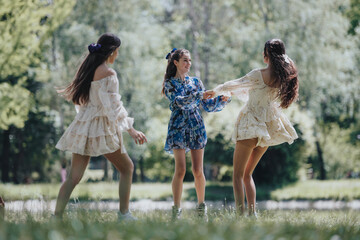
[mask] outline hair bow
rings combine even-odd
[[[101,47],[101,44],[93,43],[89,45],[88,44],[88,49],[90,53],[93,53],[99,51]]]
[[[171,53],[175,52],[177,49],[178,48],[174,48],[170,51],[172,52],[170,52],[166,55],[165,59],[168,59],[170,57]]]

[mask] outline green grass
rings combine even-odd
[[[260,200],[322,200],[326,199],[331,200],[342,200],[349,201],[355,199],[360,199],[360,180],[332,180],[322,181],[312,180],[297,183],[280,189],[274,189],[258,186],[257,189],[257,199]],[[7,201],[16,200],[39,199],[56,199],[61,184],[32,184],[26,185],[0,184],[0,195]],[[118,200],[118,183],[114,182],[100,182],[98,183],[80,183],[75,189],[71,198],[78,198],[81,200]],[[170,200],[172,195],[171,187],[171,183],[136,183],[132,185],[131,196],[131,200],[147,199],[158,200]],[[207,182],[206,191],[206,200],[221,200],[234,201],[233,196],[232,183]],[[183,194],[183,200],[196,200],[196,195],[194,187],[194,183],[184,183]]]
[[[271,199],[276,200],[339,200],[350,201],[356,199],[360,199],[360,180],[358,179],[356,180],[328,180],[324,181],[312,180],[300,182],[283,188],[275,190],[270,193]]]
[[[170,222],[170,211],[162,211],[158,210],[146,213],[137,211],[133,212],[139,221],[121,223],[117,222],[116,212],[84,211],[85,210],[69,211],[62,221],[50,219],[50,212],[44,212],[37,214],[33,214],[21,212],[7,212],[5,221],[0,222],[0,240],[18,239],[22,240],[39,239],[61,240],[70,239],[112,239],[184,239],[189,240],[194,239],[198,240],[219,239],[239,240],[244,239],[290,239],[307,240],[314,239],[319,240],[326,239],[337,240],[360,239],[360,216],[358,212],[346,211],[262,211],[257,221],[247,217],[237,218],[232,211],[221,209],[209,209],[209,222],[207,223],[198,220],[192,210],[184,211],[181,220],[174,222]]]

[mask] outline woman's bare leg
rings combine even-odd
[[[172,188],[174,204],[178,209],[180,206],[181,199],[183,187],[183,181],[186,171],[186,165],[185,150],[183,149],[173,149],[174,156],[175,160],[175,170],[174,175],[172,181]]]
[[[61,217],[68,202],[71,194],[76,185],[79,183],[89,162],[90,158],[90,156],[85,156],[73,153],[71,165],[70,172],[67,178],[60,188],[56,204],[55,213],[55,215]]]
[[[243,179],[247,163],[257,143],[257,139],[247,139],[245,140],[241,140],[237,141],[234,153],[233,160],[233,166],[234,170],[233,175],[233,185],[235,202],[235,206],[241,215],[245,212],[244,180]]]
[[[198,204],[203,203],[205,200],[205,188],[206,182],[203,169],[203,163],[204,149],[197,149],[195,150],[191,150],[192,170],[194,178],[195,183],[195,187],[198,201]]]
[[[243,178],[245,185],[246,197],[248,205],[249,214],[253,214],[255,212],[256,204],[256,188],[252,176],[254,170],[261,158],[266,151],[268,147],[256,147],[253,151],[247,164],[245,170],[244,178]]]
[[[127,153],[122,154],[120,150],[116,150],[118,151],[108,154],[103,155],[111,162],[120,173],[119,190],[119,197],[120,201],[119,206],[120,211],[123,215],[129,211],[130,189],[131,190],[132,179],[134,167],[132,160],[130,158]]]

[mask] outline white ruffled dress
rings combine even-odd
[[[93,156],[97,156],[114,152],[121,148],[121,153],[127,153],[123,142],[122,131],[128,130],[133,126],[134,119],[129,117],[127,112],[121,100],[121,96],[118,91],[119,87],[118,79],[116,75],[111,75],[100,80],[94,81],[91,84],[89,96],[89,102],[83,106],[78,106],[78,112],[74,120],[66,130],[55,147],[64,151],[68,151],[82,155]]]
[[[229,95],[230,93],[237,96],[246,103],[241,109],[235,124],[234,132],[232,137],[235,142],[239,140],[257,138],[258,140],[257,146],[263,147],[277,145],[286,142],[290,144],[299,137],[288,119],[282,112],[278,99],[278,88],[274,88],[270,87],[264,83],[261,72],[261,69],[255,69],[243,77],[235,80],[230,81],[216,87],[214,90],[217,94]]]

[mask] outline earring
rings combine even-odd
[[[111,54],[111,57],[114,53],[113,51]]]

